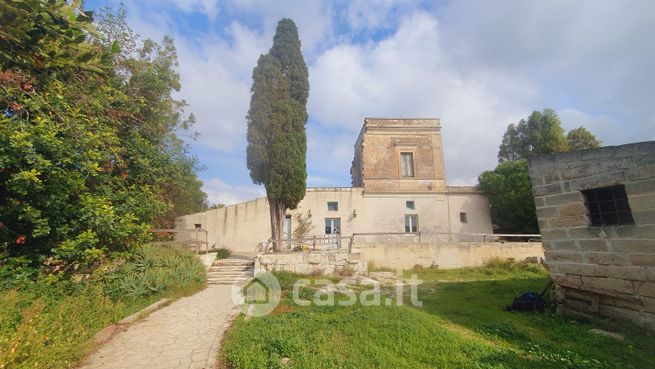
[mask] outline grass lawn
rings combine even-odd
[[[508,265],[493,265],[489,267],[452,270],[423,269],[415,271],[425,283],[419,288],[419,298],[423,303],[422,307],[404,306],[296,306],[284,292],[281,305],[269,316],[247,320],[242,317],[236,320],[223,345],[220,359],[226,368],[634,368],[655,368],[655,337],[635,327],[603,321],[583,321],[546,314],[505,312],[503,308],[524,291],[540,291],[547,281],[546,274],[541,268],[530,267],[524,268]],[[626,337],[625,342],[587,332],[591,328],[600,328],[622,333]],[[294,276],[285,273],[281,276],[281,284],[287,293]]]

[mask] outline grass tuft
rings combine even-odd
[[[230,249],[224,248],[221,248],[217,249],[216,259],[224,259],[229,257],[232,253]]]

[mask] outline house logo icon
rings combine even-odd
[[[251,317],[260,317],[268,315],[276,308],[280,301],[281,295],[281,290],[280,285],[276,277],[271,273],[262,273],[246,284],[236,284],[232,286],[232,291],[233,301],[238,304],[242,304],[242,313]]]

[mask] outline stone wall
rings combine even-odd
[[[518,262],[526,260],[536,262],[542,260],[544,256],[541,242],[448,242],[429,244],[424,243],[418,244],[410,244],[406,242],[401,243],[381,244],[374,246],[368,245],[364,247],[353,249],[361,254],[361,258],[364,263],[372,262],[377,267],[385,267],[395,269],[409,269],[417,265],[425,267],[437,267],[441,269],[481,266],[487,261],[493,258],[513,259]]]
[[[392,119],[366,118],[363,126],[355,145],[355,153],[351,173],[353,185],[364,187],[366,192],[444,192],[446,187],[445,180],[445,172],[440,123],[439,119]],[[401,177],[400,153],[409,153],[413,154],[414,172],[414,177]]]
[[[387,232],[404,232],[404,214],[414,214],[418,215],[419,229],[423,234],[436,233],[492,233],[492,228],[487,197],[482,194],[460,187],[448,187],[448,192],[442,193],[369,195],[365,193],[363,188],[310,188],[296,210],[290,211],[292,230],[296,227],[295,213],[306,215],[311,212],[311,222],[314,227],[308,236],[321,236],[325,234],[325,218],[340,218],[342,236],[349,236],[356,233]],[[208,231],[208,241],[211,248],[228,248],[237,253],[250,253],[254,255],[257,244],[270,238],[270,214],[266,198],[264,198],[198,213],[183,216],[176,218],[176,229],[193,229],[195,224],[199,224]],[[328,210],[326,202],[338,202],[338,211]],[[460,220],[460,212],[467,212],[468,222],[463,224]],[[406,204],[408,200],[414,201],[416,209],[407,209]],[[183,237],[191,238],[194,234],[178,234],[179,240],[184,241]]]
[[[278,253],[274,254],[258,254],[255,259],[255,276],[264,272],[281,271],[286,271],[301,274],[311,274],[315,273],[330,274],[337,273],[347,270],[356,274],[366,273],[367,269],[367,264],[362,261],[359,253],[350,253],[344,251],[342,252],[331,252],[327,253],[311,252]]]
[[[655,328],[655,142],[640,143],[537,157],[529,161],[529,169],[545,251],[545,261],[557,286],[557,295],[560,311],[568,311],[629,319],[640,324]],[[635,224],[607,226],[591,226],[584,197],[581,191],[616,185],[624,185]]]

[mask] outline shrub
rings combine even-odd
[[[206,276],[205,268],[195,256],[189,251],[179,247],[172,247],[168,248],[149,246],[142,246],[135,254],[134,259],[123,264],[111,277],[111,281],[108,285],[108,293],[115,299],[125,296],[136,297],[159,293],[167,289],[183,290],[195,285],[204,283]]]
[[[489,259],[484,262],[484,266],[488,268],[498,269],[510,271],[515,270],[517,263],[512,259],[503,258],[499,257],[494,257]]]
[[[60,368],[73,367],[81,359],[92,336],[105,326],[141,309],[160,297],[185,294],[200,287],[205,279],[205,268],[191,252],[180,248],[169,248],[142,246],[128,260],[116,259],[97,269],[94,275],[86,281],[78,283],[66,279],[60,280],[53,275],[43,275],[34,282],[26,280],[16,289],[0,291],[0,368],[33,368],[37,367]]]
[[[226,248],[220,248],[217,250],[216,259],[223,259],[228,258],[231,254],[231,250],[230,250]]]

